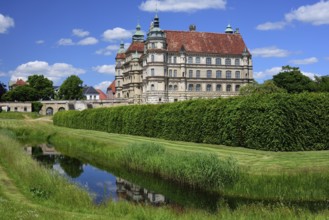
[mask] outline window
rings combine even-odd
[[[231,59],[230,58],[226,58],[225,61],[225,65],[231,65]]]
[[[226,71],[226,77],[227,79],[231,79],[231,71]]]
[[[192,78],[193,76],[193,70],[189,70],[189,78]]]
[[[174,91],[177,91],[178,90],[178,86],[176,85],[174,85]]]
[[[167,60],[168,58],[167,62],[170,63],[171,63],[171,59],[172,61],[171,56],[168,56]]]
[[[94,99],[96,99],[96,95],[94,95]]]
[[[196,57],[196,63],[199,64],[200,64],[200,57]]]
[[[117,97],[120,98],[120,93],[119,94],[118,92]]]
[[[154,60],[154,55],[151,55],[151,62],[154,62],[155,58]]]
[[[24,112],[27,112],[27,107],[24,107]]]
[[[196,78],[200,78],[200,70],[196,70]]]
[[[222,74],[220,70],[217,70],[216,73],[216,78],[221,78],[222,77],[221,73]]]
[[[212,78],[212,71],[211,70],[207,70],[207,78]]]
[[[177,63],[177,58],[178,57],[174,56],[174,60],[173,63]]]
[[[235,66],[239,66],[240,64],[240,59],[235,59]]]
[[[192,64],[193,62],[193,57],[188,57],[188,63]]]
[[[221,91],[221,84],[217,84],[216,87],[216,91]]]
[[[120,81],[118,81],[118,87],[120,87]]]
[[[121,70],[118,70],[118,74],[119,76],[121,72],[119,71]]]
[[[174,77],[177,77],[177,70],[174,70]]]
[[[161,100],[163,99],[159,98],[159,102],[163,101]]]
[[[153,68],[151,70],[151,76],[154,76],[155,74],[155,72]]]
[[[211,65],[211,59],[212,58],[208,57],[206,59],[206,65]]]
[[[174,99],[174,102],[177,102],[178,100],[179,99]]]
[[[227,85],[226,87],[226,91],[229,92],[231,91],[231,85]]]
[[[216,58],[216,65],[221,65],[221,58]]]
[[[200,84],[196,84],[196,91],[201,91],[201,85]]]
[[[171,85],[169,85],[169,91],[172,91],[173,90],[173,86]]]
[[[188,87],[188,91],[193,91],[193,84],[189,84]]]
[[[206,91],[210,92],[212,89],[212,85],[211,84],[207,84]]]
[[[92,99],[92,95],[90,95],[89,97],[90,101]]]
[[[236,85],[235,87],[235,91],[238,92],[240,88],[240,85]]]
[[[155,88],[154,84],[151,84],[151,91],[154,91],[155,89]]]
[[[150,44],[152,45],[152,48],[155,48],[155,43]]]
[[[170,68],[169,73],[169,77],[172,77],[172,70]]]
[[[236,71],[235,74],[235,78],[239,79],[241,74],[240,75],[240,71]]]

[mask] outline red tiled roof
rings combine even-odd
[[[227,55],[241,55],[246,47],[241,35],[239,34],[230,34],[208,33],[204,32],[184,31],[165,31],[166,35],[168,48],[168,52],[179,52],[183,46],[186,52],[197,53],[205,53]]]
[[[113,94],[114,93],[115,95],[116,91],[115,86],[115,81],[113,81],[109,86],[107,89],[107,91],[111,90]]]
[[[106,100],[107,98],[106,94],[101,90],[100,89],[96,89],[96,90],[99,94],[99,99],[102,100]]]
[[[136,52],[144,52],[144,44],[145,43],[141,42],[135,41],[137,42],[132,42],[132,43],[127,50],[126,53],[138,51]]]
[[[119,53],[117,54],[115,59],[125,59],[126,57],[124,53]]]
[[[27,84],[24,80],[20,79],[17,79],[16,83],[14,84],[17,86],[22,86]]]

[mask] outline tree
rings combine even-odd
[[[322,77],[315,76],[315,82],[317,91],[322,92],[329,92],[329,75],[327,76],[320,76]]]
[[[36,100],[49,100],[53,98],[54,96],[53,82],[42,75],[31,75],[33,76],[29,76],[27,82],[28,82],[30,87],[34,88],[37,92],[38,96],[38,99]]]
[[[36,90],[28,85],[23,85],[25,86],[19,86],[17,87],[13,90],[11,90],[4,95],[3,99],[7,101],[33,101],[38,100],[38,94]]]
[[[240,95],[244,95],[261,94],[280,93],[284,93],[287,91],[284,89],[280,88],[274,84],[275,83],[271,80],[268,80],[263,83],[264,84],[259,84],[256,82],[254,82],[242,87],[240,90]]]
[[[0,102],[2,100],[2,96],[7,92],[6,85],[4,83],[0,82]]]
[[[82,86],[83,82],[79,77],[75,75],[71,75],[66,79],[60,87],[59,92],[59,97],[60,99],[69,100],[78,100],[83,99],[83,88]]]
[[[302,74],[299,69],[298,67],[292,67],[288,66],[284,66],[282,67],[282,71],[273,77],[273,81],[275,85],[286,90],[290,93],[299,93],[305,91],[314,91],[315,89],[315,85],[313,81],[308,77]]]

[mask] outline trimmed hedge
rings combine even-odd
[[[158,105],[138,105],[86,110],[80,112],[76,111],[57,112],[53,119],[55,125],[74,128],[89,129],[117,133],[161,138],[175,140],[246,147],[256,149],[276,151],[329,150],[329,93],[316,93],[286,94],[279,93],[266,95],[256,95],[223,99],[203,99]]]

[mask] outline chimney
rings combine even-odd
[[[192,31],[196,31],[196,25],[192,24],[189,26],[189,31],[194,32]]]

